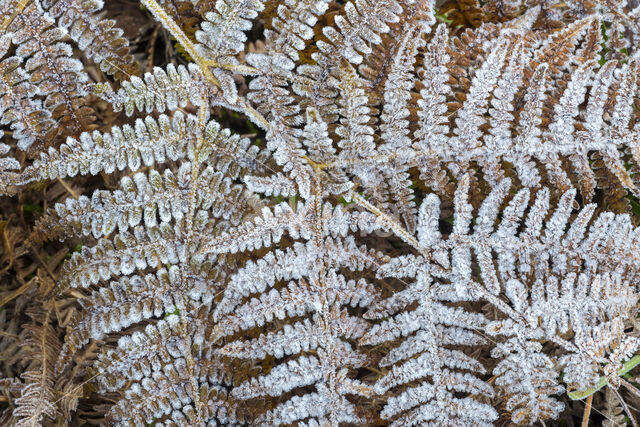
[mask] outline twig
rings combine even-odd
[[[628,407],[626,403],[622,398],[618,391],[612,387],[610,387],[610,389],[615,395],[622,406],[629,419],[634,427],[638,427],[637,423],[632,413]]]
[[[593,395],[590,395],[586,400],[586,402],[582,420],[581,425],[581,427],[588,427],[588,423],[590,418],[591,409],[592,407]]]
[[[0,307],[2,307],[14,299],[21,295],[30,287],[34,284],[34,278],[25,283],[17,289],[11,291],[4,296],[0,298]]]

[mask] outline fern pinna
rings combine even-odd
[[[635,425],[640,401],[635,372],[640,360],[640,337],[637,322],[640,239],[637,171],[640,160],[639,42],[640,8],[637,1],[352,0],[347,2],[294,0],[142,1],[0,0],[0,194],[0,292],[2,425],[291,425],[324,426],[371,425],[409,426],[574,424],[580,410],[583,424]]]

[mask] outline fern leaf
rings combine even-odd
[[[140,73],[139,66],[129,51],[129,41],[123,37],[123,31],[115,26],[115,21],[100,18],[100,13],[104,4],[101,0],[86,1],[74,0],[43,0],[42,5],[57,21],[59,26],[69,30],[69,35],[77,44],[80,49],[85,52],[86,56],[99,64],[102,71],[112,75],[121,80]]]
[[[64,41],[68,32],[64,28],[55,26],[55,22],[49,13],[43,10],[39,2],[33,2],[17,15],[7,29],[13,33],[12,41],[16,46],[16,56],[24,60],[24,70],[29,76],[29,81],[37,90],[37,95],[42,96],[42,107],[50,112],[52,119],[56,121],[56,128],[63,136],[90,130],[95,119],[93,111],[88,105],[86,98],[87,92],[85,86],[88,78],[79,60],[73,58],[71,46]],[[24,140],[21,149],[27,149],[31,143]]]
[[[168,64],[166,71],[156,66],[152,72],[145,73],[144,78],[133,76],[128,80],[123,82],[117,93],[112,90],[111,86],[105,83],[98,83],[94,85],[93,91],[103,99],[112,104],[115,111],[120,111],[124,110],[127,116],[131,116],[135,111],[144,111],[148,113],[155,111],[162,112],[186,107],[189,102],[196,106],[202,105],[207,96],[200,91],[204,85],[204,79],[199,68],[192,64],[187,67],[181,65],[176,68],[173,64]]]
[[[25,326],[26,335],[23,345],[30,346],[34,363],[31,368],[21,375],[25,383],[20,385],[20,397],[14,400],[16,405],[13,411],[13,416],[18,418],[16,425],[21,427],[41,425],[46,417],[54,421],[59,413],[56,403],[54,387],[56,379],[53,368],[54,360],[60,349],[60,343],[49,319],[49,313],[33,312],[32,316],[34,323]]]

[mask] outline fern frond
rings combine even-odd
[[[460,351],[448,348],[448,346],[478,345],[484,341],[473,331],[482,329],[486,320],[479,314],[467,313],[464,309],[447,306],[446,302],[464,300],[456,290],[457,285],[446,283],[433,283],[438,276],[447,278],[439,268],[431,265],[422,257],[405,256],[393,259],[378,270],[379,277],[408,277],[417,279],[403,290],[370,308],[365,317],[379,319],[395,316],[372,327],[360,341],[364,344],[373,345],[406,337],[381,360],[381,366],[392,365],[391,370],[378,380],[374,390],[382,395],[399,386],[406,386],[390,396],[381,414],[384,419],[393,419],[392,425],[420,425],[427,422],[454,425],[473,424],[488,425],[498,417],[493,409],[470,398],[455,397],[454,392],[487,396],[494,396],[491,387],[471,374],[484,372],[482,364]],[[441,237],[433,221],[440,215],[436,197],[428,197],[421,206],[418,224],[418,241],[426,248],[435,246]],[[417,302],[417,309],[410,311],[404,311],[412,302]],[[430,376],[431,382],[412,383]],[[461,216],[456,216],[456,224],[465,221]]]
[[[2,100],[0,107],[0,115],[2,119],[2,124],[10,126],[13,132],[13,137],[18,143],[20,149],[26,149],[36,142],[43,145],[54,138],[56,131],[55,122],[51,116],[51,112],[42,106],[42,101],[34,98],[39,89],[30,81],[29,76],[23,65],[24,59],[18,56],[11,56],[0,61],[0,73],[2,77],[0,84],[0,93]],[[5,57],[10,48],[13,35],[9,33],[3,35],[0,39],[0,53]]]
[[[69,30],[69,35],[77,44],[80,49],[85,52],[86,56],[98,64],[103,72],[110,74],[121,80],[140,73],[138,64],[130,53],[128,40],[123,37],[123,31],[115,25],[115,21],[101,18],[100,13],[104,5],[102,0],[83,1],[79,0],[42,0],[42,6],[56,19],[59,26]]]
[[[235,178],[242,169],[254,169],[260,167],[255,162],[258,150],[257,146],[250,146],[249,139],[242,139],[225,129],[221,129],[217,122],[209,121],[203,130],[199,129],[197,117],[176,112],[171,119],[163,114],[156,120],[150,117],[136,120],[134,127],[127,125],[112,128],[111,133],[82,133],[78,141],[71,138],[57,150],[51,148],[23,172],[24,179],[28,182],[90,174],[94,175],[100,172],[112,173],[116,170],[138,171],[142,166],[151,166],[155,164],[187,157],[198,162],[208,161]],[[198,159],[194,158],[194,148],[198,143],[200,136],[204,138]]]
[[[111,104],[116,112],[124,110],[127,116],[131,116],[136,111],[142,111],[149,113],[156,111],[160,112],[171,111],[186,107],[189,102],[196,106],[202,105],[207,99],[207,94],[201,90],[206,87],[204,79],[198,67],[191,63],[188,67],[181,65],[176,68],[173,64],[169,64],[165,70],[156,66],[152,72],[145,73],[144,77],[131,76],[130,80],[124,81],[118,92],[114,92],[108,83],[98,83],[93,86],[93,91],[103,99]]]
[[[244,44],[247,38],[244,33],[252,28],[252,22],[264,8],[262,1],[258,0],[225,0],[227,1],[216,2],[214,10],[205,14],[205,19],[201,25],[201,29],[195,33],[196,40],[201,43],[196,47],[204,57],[214,62],[213,67],[238,66],[236,55],[244,50]]]
[[[279,281],[300,280],[304,275],[305,271],[312,268],[315,261],[316,251],[310,243],[305,244],[295,243],[292,248],[288,248],[284,251],[278,250],[269,253],[262,258],[254,262],[250,261],[230,279],[223,298],[216,307],[216,316],[229,315],[241,301],[245,297],[253,293],[261,293]],[[356,245],[352,239],[347,238],[342,241],[337,241],[331,238],[326,238],[324,245],[332,256],[327,259],[329,268],[334,268],[341,264],[353,270],[361,270],[372,267],[382,258],[373,251],[369,251]],[[221,319],[222,325],[226,324]]]
[[[375,298],[376,290],[364,280],[347,280],[340,271],[374,267],[376,255],[356,245],[353,239],[346,236],[350,229],[370,231],[376,227],[366,215],[343,212],[327,203],[323,206],[313,198],[293,209],[281,203],[272,214],[268,209],[258,220],[240,227],[221,239],[224,243],[242,241],[247,236],[251,240],[245,244],[231,246],[230,250],[247,250],[278,244],[285,232],[294,240],[304,239],[307,243],[295,242],[292,248],[270,252],[257,262],[249,262],[231,277],[223,298],[215,310],[219,322],[214,331],[214,338],[237,337],[238,333],[282,319],[283,326],[269,332],[260,332],[258,338],[229,340],[217,353],[242,359],[262,359],[272,356],[278,361],[270,372],[239,385],[232,393],[236,398],[247,399],[268,395],[282,397],[281,402],[261,415],[257,421],[271,425],[285,424],[311,417],[310,423],[364,423],[365,419],[345,396],[350,395],[369,397],[372,393],[371,387],[347,377],[347,373],[364,365],[367,358],[350,344],[366,333],[368,323],[349,312],[344,306],[366,306]],[[302,397],[285,398],[287,392],[314,385],[315,391],[306,392]],[[223,244],[210,247],[215,251],[225,252],[230,249]],[[281,280],[290,281],[289,287],[273,288]],[[260,295],[248,302],[245,297],[255,293]],[[314,369],[301,371],[299,366],[308,366]],[[314,355],[312,359],[303,354],[310,352]],[[295,411],[286,410],[296,404]]]
[[[87,94],[85,84],[88,80],[88,76],[84,71],[80,61],[72,57],[72,47],[64,41],[68,32],[64,28],[56,26],[53,18],[42,7],[38,1],[34,1],[18,14],[8,27],[8,31],[12,32],[12,41],[16,48],[15,53],[24,63],[24,71],[29,77],[30,83],[37,89],[37,93],[30,93],[30,98],[37,94],[42,98],[42,107],[50,112],[52,119],[56,121],[57,131],[63,136],[92,130],[95,117],[85,98]],[[31,144],[28,139],[24,139],[20,148],[27,149]]]
[[[22,344],[31,347],[32,363],[30,369],[26,370],[21,376],[25,383],[20,385],[20,397],[14,400],[16,405],[12,415],[18,418],[16,425],[21,427],[41,425],[46,417],[54,421],[59,413],[56,403],[56,395],[54,389],[56,377],[53,369],[56,357],[60,350],[60,343],[56,333],[50,323],[48,312],[33,312],[31,315],[35,323],[25,325],[25,338]]]
[[[117,349],[101,353],[96,365],[100,373],[98,386],[105,391],[117,390],[126,385],[124,399],[112,407],[108,415],[109,419],[118,424],[135,423],[149,423],[159,420],[181,424],[195,424],[211,422],[233,423],[237,421],[234,407],[227,401],[227,385],[230,379],[230,374],[206,346],[201,347],[208,323],[206,309],[201,309],[197,317],[188,321],[181,315],[172,315],[129,336],[125,336],[119,340]]]

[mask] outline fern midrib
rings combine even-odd
[[[19,18],[22,22],[24,27],[28,29],[32,38],[37,41],[39,47],[39,51],[43,53],[47,63],[48,71],[55,76],[50,80],[53,80],[58,88],[58,93],[60,93],[64,99],[65,108],[75,123],[75,128],[80,132],[89,130],[88,126],[80,117],[77,113],[77,111],[64,85],[60,83],[64,81],[64,77],[58,73],[57,69],[54,65],[49,49],[49,45],[43,43],[40,33],[35,32],[22,15],[19,15]]]
[[[50,314],[47,310],[40,337],[41,361],[40,390],[40,394],[38,398],[38,405],[31,419],[31,427],[39,427],[43,411],[42,407],[47,400],[46,391],[49,387],[48,380],[48,375],[47,348],[46,344],[47,336],[47,328]]]

